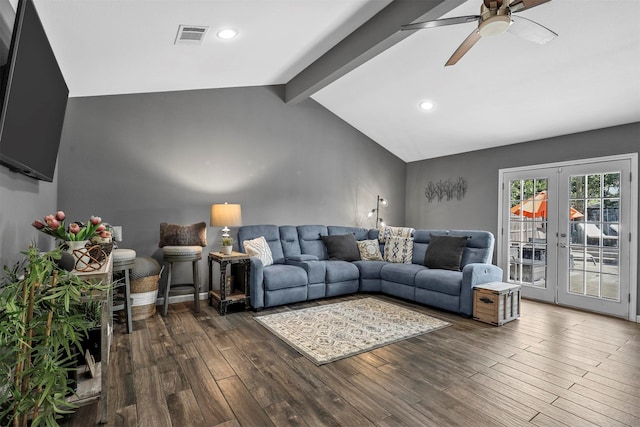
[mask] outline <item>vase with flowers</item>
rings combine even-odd
[[[73,255],[76,261],[76,265],[80,264],[86,266],[91,263],[91,258],[86,248],[87,244],[93,239],[99,239],[103,242],[111,240],[111,233],[100,217],[92,215],[87,223],[77,221],[70,223],[67,227],[65,224],[66,215],[63,211],[59,211],[54,214],[46,215],[42,221],[36,220],[31,225],[46,234],[63,241],[67,251]]]

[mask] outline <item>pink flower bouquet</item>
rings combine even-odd
[[[59,211],[54,215],[46,215],[42,221],[36,220],[32,223],[32,226],[44,233],[65,241],[76,241],[89,240],[97,236],[105,238],[110,237],[110,233],[100,217],[95,216],[91,216],[89,222],[85,224],[81,222],[74,222],[65,228],[65,215],[63,211]]]

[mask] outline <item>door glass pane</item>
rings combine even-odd
[[[569,177],[570,193],[570,212],[569,216],[570,246],[568,292],[573,294],[618,301],[620,297],[620,275],[619,266],[620,252],[618,243],[620,202],[620,172],[573,176]]]
[[[509,246],[509,280],[527,286],[546,288],[547,284],[547,267],[546,263],[547,243],[547,195],[548,181],[544,179],[529,179],[513,180],[509,182],[510,187]]]

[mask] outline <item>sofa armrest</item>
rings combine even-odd
[[[319,259],[317,256],[309,254],[302,254],[300,255],[293,255],[286,258],[287,264],[289,260],[290,261],[298,262],[305,261],[318,261]]]
[[[473,288],[481,284],[499,281],[502,281],[503,271],[500,267],[490,264],[476,263],[472,263],[466,265],[463,269],[462,287],[460,293],[460,304],[459,313],[471,317],[473,313]]]
[[[298,261],[291,258],[287,258],[286,264],[290,265],[294,265],[302,268],[306,271],[308,279],[309,284],[325,283],[326,269],[326,263],[318,261],[316,256],[310,256],[317,259],[316,260],[304,261]]]
[[[250,277],[249,281],[250,291],[250,304],[252,308],[256,310],[264,307],[264,267],[262,262],[258,257],[250,256]]]

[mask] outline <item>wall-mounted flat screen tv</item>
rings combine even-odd
[[[17,7],[6,64],[2,65],[2,77],[0,91],[1,108],[0,117],[0,163],[10,169],[39,180],[49,181],[53,180],[68,97],[68,89],[34,4],[32,0],[20,0]]]

